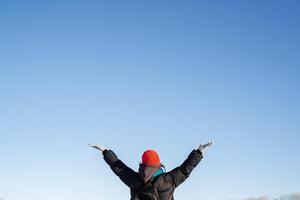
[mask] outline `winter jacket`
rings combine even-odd
[[[159,200],[174,200],[173,194],[176,187],[177,187],[188,178],[193,169],[194,169],[201,160],[203,158],[202,153],[198,150],[193,150],[189,155],[187,159],[178,167],[168,172],[156,176],[154,180],[151,180],[153,185],[157,190],[159,195]],[[111,150],[104,150],[103,153],[104,159],[113,171],[121,180],[124,183],[130,188],[131,200],[143,200],[138,197],[137,191],[139,187],[143,187],[144,182],[143,177],[145,177],[145,172],[147,175],[147,171],[153,171],[150,165],[147,169],[147,166],[140,166],[139,172],[136,172],[127,166],[120,160],[118,158],[115,153]]]

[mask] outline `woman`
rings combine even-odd
[[[174,200],[173,194],[175,190],[181,183],[187,179],[192,171],[203,158],[202,154],[205,149],[212,145],[212,142],[202,145],[202,144],[196,149],[191,152],[188,157],[180,166],[175,168],[169,172],[164,172],[164,168],[160,161],[158,153],[154,150],[147,150],[143,153],[142,158],[142,162],[139,167],[139,171],[136,172],[127,166],[120,160],[118,158],[114,152],[100,145],[89,145],[92,147],[102,152],[104,159],[111,168],[112,170],[121,180],[124,183],[130,188],[131,200]]]

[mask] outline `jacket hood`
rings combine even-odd
[[[144,164],[140,164],[139,167],[139,176],[143,183],[145,183],[149,180],[150,180],[152,176],[157,170],[161,168],[161,166],[153,166]]]

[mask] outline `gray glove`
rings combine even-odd
[[[200,144],[198,148],[200,151],[202,153],[212,145],[212,142],[211,142],[204,144]]]
[[[89,144],[89,146],[94,148],[102,152],[105,150],[109,150],[108,149],[101,145],[95,144]]]

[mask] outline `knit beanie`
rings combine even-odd
[[[143,153],[142,158],[142,164],[144,164],[152,166],[159,166],[161,165],[160,160],[158,153],[154,150],[147,150]]]

